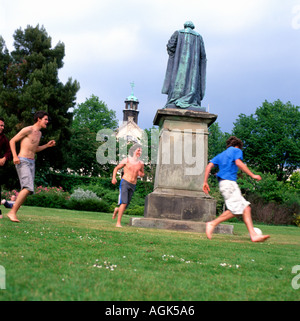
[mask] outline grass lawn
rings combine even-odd
[[[234,223],[234,235],[223,235],[215,234],[211,242],[202,234],[137,228],[128,226],[129,216],[123,216],[123,228],[116,228],[110,214],[62,210],[22,206],[18,216],[20,224],[10,222],[5,214],[0,223],[0,264],[5,270],[5,289],[0,290],[0,301],[47,301],[51,300],[77,301],[233,301],[300,301],[300,289],[294,289],[292,283],[300,286],[300,229],[296,227],[282,226],[255,225],[272,237],[264,243],[251,243],[245,225],[241,223]],[[297,274],[292,273],[293,267],[299,265]]]

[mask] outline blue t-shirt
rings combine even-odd
[[[237,176],[238,168],[235,163],[236,160],[239,159],[243,160],[243,153],[241,149],[237,148],[231,146],[231,147],[228,148],[223,152],[214,157],[210,162],[219,167],[219,171],[216,175],[221,179],[223,179],[235,181],[237,180]]]

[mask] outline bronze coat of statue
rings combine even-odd
[[[194,31],[194,24],[189,21],[184,24],[184,29],[176,31],[174,33],[171,37],[167,45],[167,49],[169,56],[168,62],[162,93],[168,95],[168,99],[165,108],[190,108],[192,109],[201,107],[201,100],[203,99],[205,92],[206,70],[206,54],[203,40],[200,34]]]

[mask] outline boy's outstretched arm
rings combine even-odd
[[[252,178],[258,181],[260,181],[262,179],[260,175],[256,175],[250,171],[250,170],[247,166],[247,165],[243,163],[240,159],[237,159],[235,162],[235,163],[238,167],[240,169]]]
[[[117,182],[116,176],[118,171],[119,170],[125,166],[127,162],[127,158],[125,159],[123,159],[120,164],[119,164],[114,168],[112,178],[112,184],[116,184]]]
[[[144,164],[142,164],[141,168],[138,172],[138,176],[143,177],[144,177],[145,173],[144,172]]]
[[[36,152],[39,152],[47,148],[52,147],[56,145],[56,142],[53,140],[52,140],[47,143],[48,144],[42,145],[37,147]]]
[[[13,158],[13,163],[16,164],[20,164],[20,161],[17,155],[16,144],[16,143],[20,141],[32,132],[32,126],[29,126],[22,129],[11,139],[9,143]]]
[[[212,168],[214,167],[214,164],[212,163],[210,163],[206,166],[205,173],[203,187],[203,191],[207,194],[209,194],[210,189],[208,183],[208,178]]]

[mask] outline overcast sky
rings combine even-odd
[[[207,69],[206,92],[202,105],[218,116],[217,120],[223,132],[231,132],[233,124],[241,113],[250,115],[266,100],[272,102],[278,99],[300,106],[300,0],[154,0],[53,0],[49,1],[37,0],[0,0],[0,34],[4,39],[9,50],[13,51],[13,33],[20,28],[25,29],[27,25],[44,27],[51,38],[53,47],[60,41],[65,44],[64,66],[59,73],[60,80],[64,83],[71,77],[79,82],[81,88],[77,95],[77,104],[82,103],[93,94],[97,96],[116,112],[118,120],[122,119],[125,98],[131,94],[130,82],[135,81],[134,95],[139,99],[139,127],[150,128],[157,110],[164,107],[168,96],[161,94],[168,58],[165,45],[175,30],[182,29],[185,21],[192,20],[196,29],[203,37],[207,56]]]

